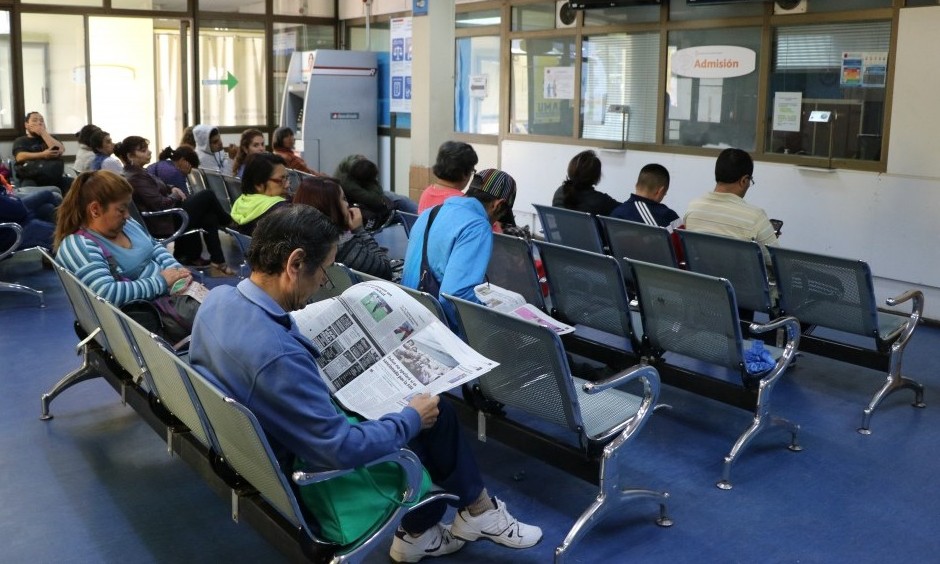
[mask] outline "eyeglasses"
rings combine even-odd
[[[285,174],[285,176],[276,177],[272,177],[267,180],[270,182],[275,182],[280,184],[285,185],[288,183],[288,178]]]
[[[753,176],[749,176],[749,182],[751,186],[756,185],[756,181]]]
[[[335,285],[331,279],[326,269],[320,264],[320,268],[326,280],[326,281],[321,284],[321,288],[334,289]]]

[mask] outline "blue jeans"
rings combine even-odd
[[[434,426],[421,432],[416,438],[409,443],[409,448],[416,453],[426,468],[434,484],[459,497],[459,506],[464,507],[473,503],[484,489],[484,484],[474,454],[461,426],[453,407],[446,398],[441,398],[438,419]],[[408,533],[416,535],[425,531],[440,521],[446,510],[447,502],[436,502],[406,514],[402,519],[401,526]]]
[[[387,190],[383,191],[385,197],[390,202],[392,209],[409,213],[417,214],[418,204],[409,198]]]

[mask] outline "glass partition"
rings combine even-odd
[[[511,79],[510,132],[515,133],[572,137],[574,128],[575,64],[577,57],[574,38],[517,39],[511,41]]]
[[[246,126],[266,123],[266,77],[263,21],[219,21],[203,20],[199,32],[199,51],[198,87],[201,95],[201,115],[198,122],[217,126]]]
[[[501,39],[497,36],[477,36],[457,39],[455,68],[456,78],[455,131],[462,133],[499,134],[500,61],[499,47]]]
[[[582,137],[586,139],[595,139],[652,143],[656,141],[657,123],[660,33],[645,33],[629,34],[619,33],[587,37],[583,40],[581,115]]]
[[[665,144],[717,148],[731,146],[750,151],[756,148],[758,77],[758,66],[760,59],[761,28],[738,28],[671,31],[668,36],[668,57],[666,77],[666,119],[664,136]]]
[[[867,160],[880,160],[885,111],[885,97],[891,22],[874,22],[789,26],[776,28],[774,35],[774,53],[768,104],[766,152]],[[830,113],[812,116],[813,111]],[[828,116],[827,121],[814,121]]]

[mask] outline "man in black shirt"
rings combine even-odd
[[[64,145],[49,134],[46,128],[44,118],[39,112],[31,112],[26,116],[25,125],[26,135],[16,139],[13,144],[13,154],[16,162],[15,171],[20,182],[41,186],[56,186],[64,193],[68,190],[72,179],[64,175],[64,163],[62,159],[64,152]]]

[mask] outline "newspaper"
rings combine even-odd
[[[552,318],[532,304],[527,303],[522,295],[507,289],[485,282],[474,288],[476,297],[489,308],[493,309],[545,327],[560,335],[573,332],[575,328]]]
[[[401,411],[416,394],[425,393],[435,395],[451,389],[486,373],[499,364],[480,355],[455,335],[422,305],[394,284],[382,281],[359,283],[347,289],[339,296],[311,304],[292,314],[302,334],[310,338],[322,355],[317,359],[321,375],[335,397],[344,408],[370,419],[378,419],[389,413]]]

